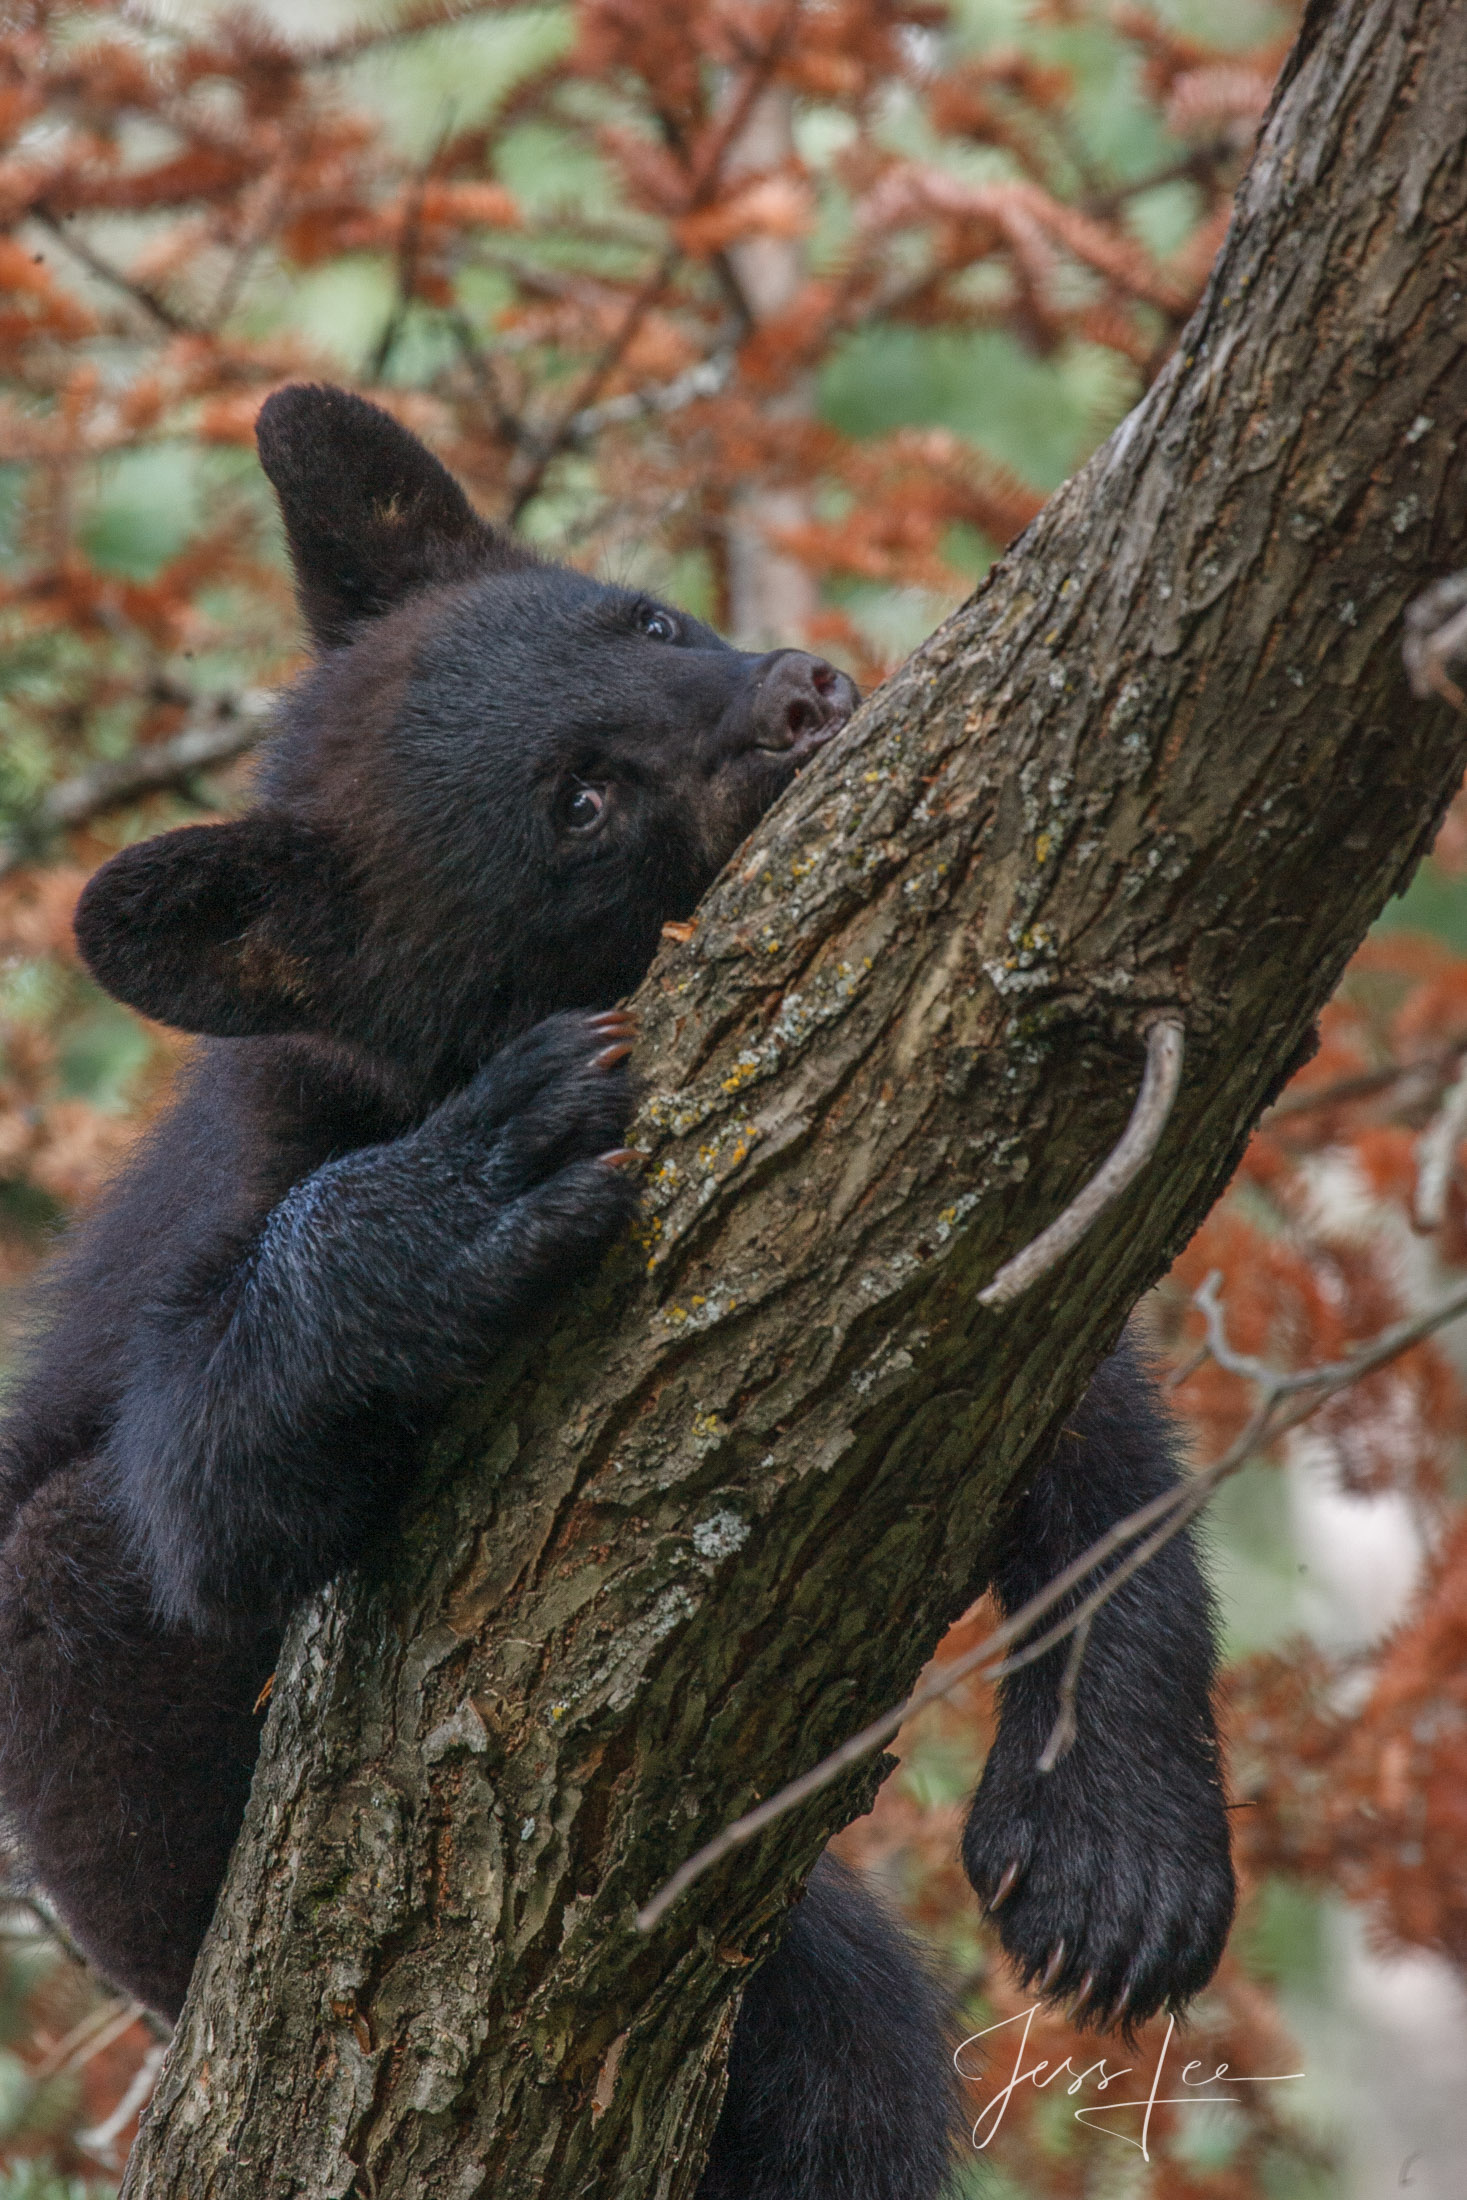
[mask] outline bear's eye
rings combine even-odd
[[[648,606],[637,614],[639,630],[651,638],[665,642],[676,642],[679,631],[676,620],[667,612],[658,607]]]
[[[573,782],[562,798],[561,811],[562,822],[569,831],[583,833],[598,825],[605,809],[606,793],[605,787]]]

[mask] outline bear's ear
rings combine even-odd
[[[339,646],[359,625],[433,583],[467,578],[477,571],[535,564],[534,555],[477,518],[459,486],[421,442],[379,407],[332,385],[291,384],[274,393],[261,409],[255,429],[261,463],[280,500],[303,616],[318,647]]]
[[[345,886],[334,851],[322,835],[290,819],[262,811],[229,823],[181,828],[127,848],[92,875],[80,899],[75,916],[76,939],[87,966],[107,992],[151,1018],[190,1032],[235,1038],[321,1027],[324,1019],[314,994],[322,950],[337,933]]]

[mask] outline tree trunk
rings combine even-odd
[[[1467,13],[1456,0],[1355,0],[1310,10],[1205,301],[1157,387],[988,579],[783,800],[643,987],[644,1142],[654,1148],[642,1240],[454,1420],[376,1570],[311,1605],[286,1646],[245,1835],[126,2191],[135,2200],[362,2195],[420,2200],[692,2194],[740,1982],[827,1833],[865,1805],[876,1773],[838,1785],[703,1881],[644,1939],[632,1914],[696,1845],[900,1694],[977,1582],[995,1504],[1226,1182],[1257,1113],[1308,1051],[1315,1017],[1372,916],[1409,875],[1465,765],[1467,721],[1408,697],[1397,648],[1403,601],[1462,555],[1467,478],[1457,427],[1467,408]],[[1164,1007],[1186,1018],[1186,1078],[1156,1159],[1062,1266],[998,1314],[977,1305],[981,1284],[1071,1199],[1120,1131],[1137,1089],[1146,1021]]]

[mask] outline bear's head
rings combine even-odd
[[[798,766],[847,721],[858,699],[849,677],[801,650],[741,653],[687,614],[541,558],[481,520],[438,460],[384,411],[339,389],[294,384],[270,397],[258,420],[259,456],[279,498],[315,663],[286,701],[250,813],[228,824],[184,828],[131,847],[98,870],[79,903],[76,933],[86,962],[110,993],[181,1029],[229,1037],[313,1033],[381,1053],[438,1084],[468,1075],[507,1035],[557,1008],[609,1005],[640,981],[667,920],[684,917]]]

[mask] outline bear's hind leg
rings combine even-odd
[[[50,1479],[22,1507],[0,1552],[0,1802],[38,1882],[89,1959],[121,1988],[170,2018],[178,2014],[242,1817],[259,1739],[255,1700],[274,1663],[279,1632],[261,1629],[215,1641],[159,1627],[151,1616],[146,1587],[121,1547],[96,1467],[86,1464]]]
[[[911,1942],[855,1874],[827,1854],[820,1860],[778,1946],[749,1984],[735,2029],[726,2096],[697,2200],[937,2200],[948,2182],[957,2127],[957,2102],[944,2002]]]

